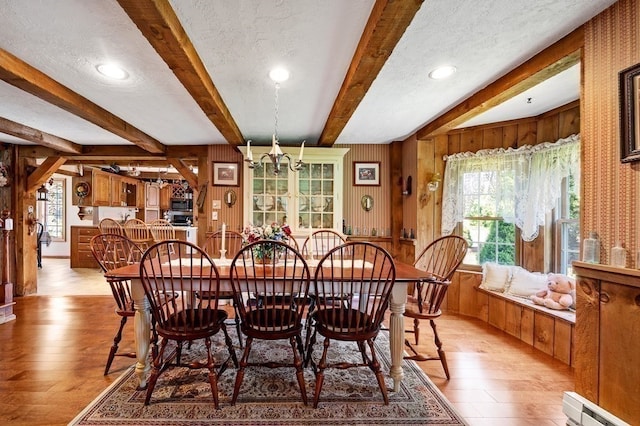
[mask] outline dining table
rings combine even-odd
[[[394,261],[396,275],[389,303],[390,316],[389,321],[389,331],[391,366],[389,374],[393,381],[393,391],[398,391],[404,375],[402,367],[404,352],[404,315],[408,285],[423,279],[428,279],[431,275],[427,272],[416,268],[410,264]],[[148,302],[146,298],[141,278],[139,262],[105,272],[105,277],[118,280],[127,280],[131,282],[131,291],[135,306],[134,327],[134,334],[136,357],[137,361],[135,367],[140,389],[146,388],[148,375],[150,370],[149,354],[151,330],[151,316]],[[218,271],[220,282],[219,291],[232,291],[230,276],[232,259],[212,259]],[[162,266],[166,277],[170,273],[169,269],[173,267],[173,273],[177,272],[180,261],[172,261]],[[307,259],[312,280],[318,264],[318,259]],[[322,282],[315,285],[323,285]]]

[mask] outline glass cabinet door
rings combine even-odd
[[[261,226],[275,222],[281,224],[288,222],[287,215],[289,191],[289,170],[283,167],[278,175],[273,173],[274,167],[271,163],[264,166],[254,169],[252,183],[253,186],[252,193],[253,202],[251,220],[252,224],[256,226]]]
[[[332,163],[313,163],[309,164],[305,164],[298,174],[298,228],[307,228],[311,227],[316,229],[325,228],[334,228],[334,182],[336,165]]]
[[[342,219],[342,196],[340,192],[343,178],[343,158],[349,148],[324,148],[310,147],[305,150],[304,163],[299,171],[291,172],[284,157],[279,173],[275,174],[273,165],[267,157],[263,164],[251,169],[245,161],[244,170],[244,189],[248,202],[245,202],[245,212],[244,221],[255,226],[261,226],[275,222],[280,224],[288,223],[293,233],[305,235],[312,229],[326,228],[340,230],[339,225]],[[253,152],[254,158],[262,158],[264,154],[269,152],[270,147],[254,147]],[[284,148],[294,159],[297,153],[290,148]],[[246,147],[240,147],[241,153],[246,154]]]

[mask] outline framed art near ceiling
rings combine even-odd
[[[354,172],[353,181],[353,185],[358,186],[380,186],[380,162],[354,162],[353,165]]]
[[[213,162],[213,186],[239,186],[239,181],[238,177],[239,169],[238,163],[232,162]]]
[[[630,162],[640,160],[640,63],[621,71],[619,75],[620,118],[620,136],[621,158],[621,162]]]

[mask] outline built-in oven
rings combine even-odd
[[[179,198],[181,199],[175,198],[177,199],[171,199],[171,210],[176,211],[192,211],[193,207],[193,200],[191,199],[183,198],[185,199]]]
[[[173,213],[171,220],[171,223],[176,226],[188,226],[192,225],[193,221],[193,216],[191,215],[181,214],[177,214]]]

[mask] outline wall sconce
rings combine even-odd
[[[412,177],[410,176],[408,176],[406,180],[406,182],[402,182],[403,191],[402,192],[403,195],[411,195],[412,189]]]
[[[232,189],[228,189],[225,193],[224,197],[224,201],[227,206],[231,207],[236,203],[237,199],[236,193]]]
[[[35,231],[37,221],[34,212],[34,207],[32,206],[28,206],[27,210],[27,214],[25,219],[25,223],[27,227],[27,231],[28,235],[32,235]]]
[[[440,173],[434,173],[426,185],[428,191],[421,192],[419,199],[423,207],[430,198],[432,193],[438,190],[440,183],[442,180]]]
[[[435,173],[432,177],[430,181],[428,182],[427,187],[430,192],[434,192],[438,190],[439,186],[440,183],[442,179],[440,173]]]
[[[368,195],[364,195],[361,199],[361,205],[363,209],[367,212],[368,212],[372,209],[373,205],[373,200],[372,196]]]

